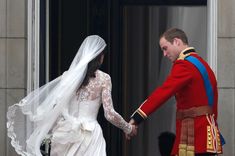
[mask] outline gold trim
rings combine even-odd
[[[179,156],[188,156],[186,155],[186,151],[187,145],[186,144],[179,144]]]
[[[178,58],[176,59],[179,60],[184,60],[185,57],[190,55],[192,53],[184,54],[185,51],[192,49],[194,49],[194,47],[189,47],[185,49],[181,52],[180,53]]]
[[[180,53],[184,53],[186,51],[192,49],[196,49],[193,47],[189,47],[185,49]]]
[[[222,152],[222,148],[220,136],[219,131],[217,126],[216,129],[217,137],[216,135],[217,147],[217,152],[221,153]]]
[[[190,53],[186,54],[180,53],[180,54],[177,60],[184,60],[185,58],[186,57],[190,55]]]
[[[195,154],[195,147],[193,146],[189,146],[186,144],[179,144],[179,156],[194,156]]]
[[[179,148],[182,149],[186,149],[187,147],[187,145],[185,144],[179,144]]]
[[[194,156],[195,152],[194,154],[194,151],[187,151],[186,154],[186,156]]]
[[[137,109],[136,111],[135,110],[131,116],[131,119],[135,114],[136,113],[137,113]]]
[[[194,151],[195,150],[194,146],[187,146],[187,151]]]
[[[207,126],[207,150],[214,150],[215,149],[214,146],[213,138],[211,126]]]
[[[147,118],[147,116],[140,108],[136,111],[145,119]]]
[[[221,151],[210,150],[206,150],[206,152],[211,153],[221,154],[223,152]]]
[[[186,150],[184,149],[179,149],[179,156],[187,156]]]
[[[222,149],[220,137],[217,135],[218,133],[218,129],[217,127],[215,128],[217,133],[216,135],[216,138],[214,138],[214,136],[212,134],[212,128],[211,126],[207,126],[207,152],[216,153],[222,153]],[[217,145],[216,147],[215,145],[216,143]],[[217,150],[216,148],[217,147]]]

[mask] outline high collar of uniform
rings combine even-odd
[[[179,60],[184,60],[184,58],[192,53],[195,53],[195,51],[194,47],[189,47],[185,49],[180,53],[178,58],[176,59]]]

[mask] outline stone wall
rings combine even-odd
[[[12,148],[9,144],[9,140],[6,134],[6,115],[7,107],[15,103],[25,95],[26,89],[26,65],[27,61],[26,52],[27,49],[26,44],[27,41],[26,36],[26,29],[27,23],[26,19],[27,15],[26,0],[0,0],[0,116],[1,114],[0,121],[0,151],[1,155],[8,156],[15,156],[16,154]]]
[[[217,79],[218,77],[219,97],[219,120],[218,120],[220,128],[226,140],[226,144],[224,147],[224,156],[230,156],[235,155],[235,11],[233,7],[235,4],[235,0],[218,0],[218,53],[217,68],[218,72]]]

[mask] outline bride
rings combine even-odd
[[[105,118],[114,125],[123,130],[126,135],[135,135],[137,131],[136,127],[128,123],[114,110],[111,95],[111,79],[109,75],[97,69],[102,64],[104,56],[104,49],[106,45],[105,41],[100,37],[96,35],[92,35],[87,37],[83,42],[78,51],[68,71],[67,71],[61,76],[39,88],[32,92],[23,99],[20,102],[9,107],[7,114],[7,120],[8,135],[11,139],[11,143],[18,154],[26,156],[41,156],[40,145],[43,139],[50,134],[51,136],[51,156],[106,156],[106,144],[103,136],[101,127],[97,121],[97,117],[98,111],[101,105],[103,106]],[[27,130],[25,127],[20,119],[27,121]]]

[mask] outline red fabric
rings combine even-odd
[[[177,103],[177,109],[187,109],[193,107],[208,105],[208,100],[202,77],[200,73],[196,67],[191,63],[185,60],[178,60],[174,62],[171,72],[165,82],[152,93],[140,108],[147,116],[149,115],[162,105],[167,99],[174,95],[176,99]],[[200,153],[206,152],[207,134],[207,129],[206,129],[209,124],[205,116],[200,117],[196,117],[195,120],[195,152]],[[206,62],[200,57],[196,54],[190,54],[200,60],[203,64],[207,70],[214,94],[214,98],[213,109],[215,115],[215,119],[217,119],[217,107],[218,97],[217,84],[215,76],[213,72]],[[178,154],[178,148],[180,137],[181,121],[176,121],[176,138],[172,154]]]

